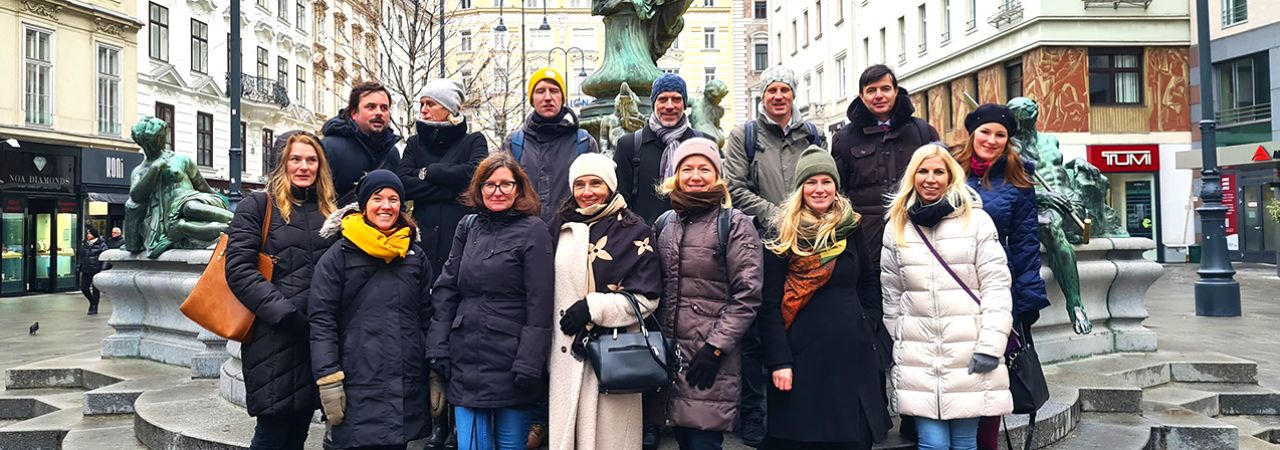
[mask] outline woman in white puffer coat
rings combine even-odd
[[[894,340],[893,404],[899,414],[917,417],[920,449],[975,449],[978,418],[985,416],[999,416],[1013,412],[1007,369],[1002,362],[1008,335],[1012,327],[1010,277],[1006,255],[997,237],[997,230],[989,216],[981,210],[981,199],[966,186],[964,172],[943,146],[927,145],[915,151],[888,211],[888,221],[883,238],[882,271],[884,322]],[[937,251],[930,251],[925,238]]]

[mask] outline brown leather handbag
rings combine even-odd
[[[212,257],[194,288],[180,307],[182,313],[197,324],[215,334],[226,339],[246,343],[252,341],[252,327],[255,316],[232,292],[226,279],[226,249],[228,242],[228,235],[224,233],[220,235]],[[271,282],[275,260],[274,256],[264,253],[267,237],[271,222],[273,205],[268,193],[265,218],[257,264],[259,270],[267,282]]]

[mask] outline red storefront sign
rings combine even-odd
[[[1093,145],[1087,146],[1087,160],[1102,172],[1107,173],[1140,172],[1159,172],[1159,146],[1154,144],[1138,144],[1136,145]]]
[[[1238,234],[1238,215],[1236,205],[1237,201],[1236,190],[1236,183],[1235,174],[1221,174],[1222,202],[1227,209],[1225,224],[1225,233],[1227,236]]]

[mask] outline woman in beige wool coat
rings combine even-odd
[[[599,154],[583,154],[568,169],[572,195],[551,224],[558,237],[555,254],[556,279],[554,308],[559,330],[555,331],[549,363],[550,380],[548,445],[551,450],[637,450],[641,449],[642,419],[641,394],[600,394],[595,372],[586,359],[582,341],[589,331],[610,328],[638,331],[639,327],[630,302],[621,292],[629,292],[637,298],[642,315],[647,318],[656,308],[663,291],[659,259],[650,226],[628,209],[625,199],[617,193],[615,165],[609,157]]]
[[[943,146],[927,145],[917,150],[911,159],[897,195],[890,205],[881,258],[884,322],[894,340],[893,403],[899,414],[916,417],[920,449],[975,449],[978,418],[986,416],[1000,416],[1013,412],[1008,375],[1002,360],[1012,324],[1010,284],[1011,280],[1007,260],[991,218],[981,209],[981,199],[966,185],[964,172]],[[936,256],[926,243],[936,248]]]

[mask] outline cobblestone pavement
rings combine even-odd
[[[1148,292],[1146,303],[1151,317],[1144,323],[1158,333],[1159,349],[1171,351],[1214,351],[1259,362],[1259,383],[1272,388],[1280,388],[1280,359],[1275,358],[1274,331],[1280,323],[1280,282],[1273,265],[1237,265],[1237,279],[1241,283],[1243,316],[1238,318],[1211,318],[1195,317],[1194,287],[1196,265],[1167,265],[1163,275]],[[85,316],[87,304],[83,296],[76,292],[4,298],[0,299],[0,368],[8,368],[52,358],[94,350],[100,347],[100,341],[113,332],[107,323],[111,313],[111,304],[103,299],[98,316]],[[726,436],[725,450],[748,449],[736,437]],[[28,327],[35,321],[40,321],[40,331],[34,336],[28,335]],[[664,441],[663,449],[677,449],[669,434]]]

